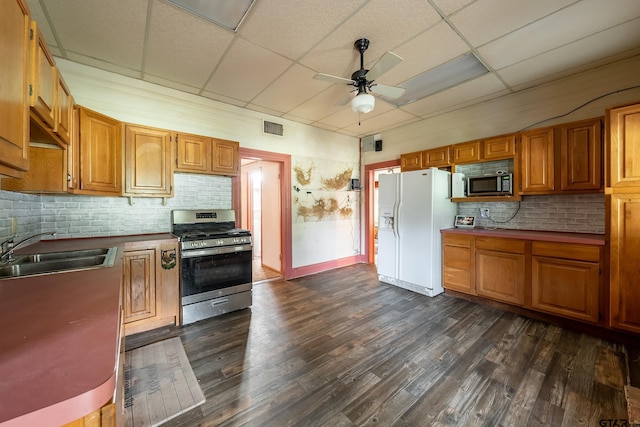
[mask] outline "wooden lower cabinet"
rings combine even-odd
[[[164,326],[179,323],[179,285],[178,248],[177,241],[150,241],[126,243],[123,258],[123,288],[125,335],[138,333]]]
[[[443,287],[457,291],[475,295],[474,266],[474,240],[472,236],[464,235],[453,235],[445,234],[442,238],[443,253],[442,255]]]
[[[613,194],[607,197],[611,212],[610,227],[610,285],[611,289],[610,308],[610,326],[617,329],[640,334],[640,186],[635,193],[623,194]]]
[[[525,305],[525,279],[526,275],[525,264],[525,243],[519,240],[481,237],[476,239],[475,263],[476,267],[475,275],[476,285],[476,291],[478,295],[517,305]]]
[[[533,240],[479,236],[471,234],[445,232],[442,237],[443,287],[448,290],[474,295],[513,305],[570,319],[596,324],[606,325],[607,313],[608,288],[604,280],[605,246],[600,245],[552,242]],[[627,267],[629,275],[616,290],[611,289],[611,314],[618,323],[611,326],[633,332],[640,331],[640,316],[637,303],[640,299],[640,288],[634,278],[640,277],[640,265],[635,254],[640,253],[640,239],[635,247],[625,248],[637,259]],[[640,225],[634,231],[640,236]],[[637,206],[640,218],[640,197]]]
[[[550,313],[594,323],[598,323],[600,319],[599,293],[601,281],[600,267],[601,255],[601,247],[544,242],[534,242],[532,250],[532,308]]]

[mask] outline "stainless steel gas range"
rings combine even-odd
[[[249,231],[235,227],[235,212],[231,210],[173,210],[172,215],[172,233],[179,237],[181,261],[180,282],[182,301],[182,323],[187,324],[211,317],[251,306],[252,302],[252,239]]]

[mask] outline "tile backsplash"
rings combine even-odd
[[[524,196],[522,202],[470,202],[458,203],[458,215],[476,216],[476,226],[487,228],[500,228],[605,234],[605,210],[604,193],[591,193],[589,194],[567,194]],[[455,170],[469,176],[475,176],[495,173],[499,171],[513,172],[513,159],[465,165],[459,165]],[[488,219],[480,218],[480,208],[487,208],[491,211]]]
[[[604,234],[605,230],[605,210],[604,193],[592,194],[548,195],[524,196],[522,202],[472,202],[458,203],[458,215],[476,216],[476,226],[488,228],[501,228],[585,233]],[[488,208],[490,212],[489,219],[480,218],[480,208]]]
[[[0,217],[0,239],[11,234],[11,218],[17,218],[17,231],[20,237],[51,230],[58,231],[58,238],[70,238],[170,232],[171,228],[171,211],[175,209],[230,209],[232,205],[231,177],[176,173],[174,177],[174,191],[175,197],[167,199],[166,206],[161,198],[132,198],[133,206],[127,197],[104,197],[69,195],[42,196],[0,191],[0,205],[2,213]]]

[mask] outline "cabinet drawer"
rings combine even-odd
[[[443,250],[443,258],[445,267],[451,267],[459,269],[464,269],[469,270],[471,267],[471,250],[472,249],[468,248],[446,245]]]
[[[521,254],[525,252],[525,241],[514,239],[510,239],[487,237],[477,237],[475,243],[477,249],[485,249],[494,251],[515,253],[519,253]]]
[[[585,245],[564,243],[546,242],[539,242],[537,241],[532,243],[532,254],[535,256],[543,256],[593,262],[599,262],[600,258],[600,246]]]
[[[472,239],[473,241],[473,236],[469,235],[447,234],[442,234],[442,244],[445,245],[456,246],[467,247],[467,248],[471,247]]]

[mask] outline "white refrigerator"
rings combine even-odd
[[[443,292],[441,272],[441,240],[440,229],[453,227],[456,213],[456,204],[450,200],[451,173],[435,168],[423,170],[383,175],[379,175],[378,200],[379,219],[378,224],[378,273],[380,281],[433,297]]]

